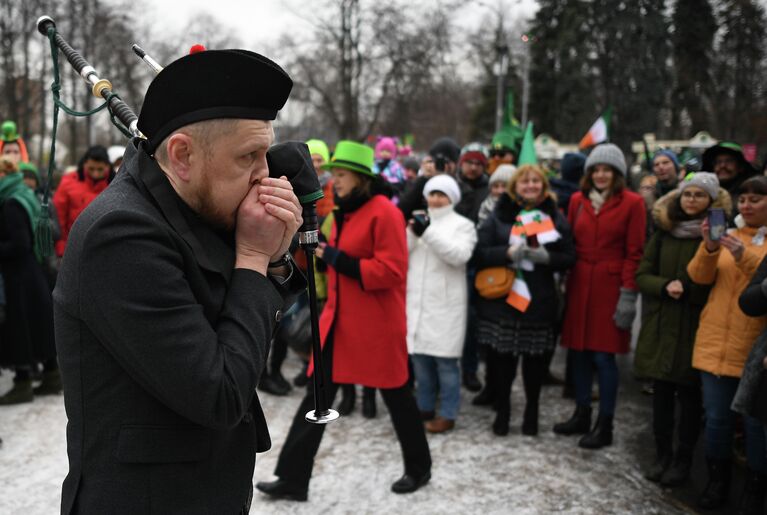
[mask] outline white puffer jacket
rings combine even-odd
[[[440,357],[456,358],[461,356],[466,328],[468,295],[466,273],[466,264],[472,255],[477,239],[476,229],[470,220],[456,213],[451,206],[429,210],[430,224],[419,239],[408,227],[407,236],[409,255],[409,264],[407,288],[407,340],[409,352]]]

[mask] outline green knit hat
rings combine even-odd
[[[333,157],[321,167],[324,169],[340,168],[356,172],[373,177],[376,177],[372,170],[374,162],[374,149],[368,146],[353,141],[343,140],[337,143]]]
[[[321,155],[325,162],[329,162],[329,151],[327,146],[325,142],[321,140],[317,139],[311,139],[305,142],[308,147],[310,154],[316,154]]]

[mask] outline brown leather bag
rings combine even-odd
[[[515,278],[515,272],[507,267],[503,266],[499,267],[493,267],[480,270],[475,277],[475,286],[480,296],[489,299],[495,299],[504,297],[508,295],[510,291]]]

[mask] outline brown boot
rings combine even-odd
[[[433,433],[442,433],[453,429],[456,421],[444,418],[438,416],[434,419],[426,422],[425,424],[425,428],[428,432]]]

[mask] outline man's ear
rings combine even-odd
[[[168,162],[177,177],[184,182],[188,182],[191,178],[191,166],[193,153],[200,151],[195,147],[193,139],[188,135],[181,132],[178,132],[169,137],[166,148],[167,150]]]

